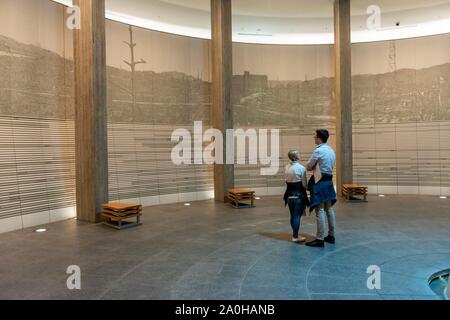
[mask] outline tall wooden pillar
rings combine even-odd
[[[353,159],[352,116],[352,85],[351,62],[351,19],[350,0],[335,0],[334,7],[335,50],[335,94],[337,114],[336,123],[337,164],[337,182],[338,194],[342,197],[342,188],[343,184],[349,184],[353,182]]]
[[[107,137],[106,60],[105,37],[105,0],[74,0],[73,5],[80,7],[81,29],[74,29],[74,57],[75,79],[75,120],[76,142],[76,185],[77,217],[79,221],[98,222],[102,204],[108,201],[108,170]]]
[[[231,100],[232,74],[232,23],[231,0],[211,0],[212,34],[212,115],[212,126],[221,131],[225,135],[227,129],[233,129],[233,110]],[[214,167],[214,179],[215,201],[226,201],[227,190],[234,187],[234,165],[228,164],[216,164]],[[227,158],[226,150],[224,150],[224,159]]]

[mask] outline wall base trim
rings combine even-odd
[[[71,219],[76,218],[76,206],[66,208],[8,218],[0,219],[0,234],[39,226]],[[210,200],[214,199],[214,190],[206,191],[146,197],[133,199],[128,199],[113,201],[112,202],[134,203],[143,205],[145,207],[160,205],[181,203]],[[450,187],[410,186],[377,186],[369,185],[369,195],[411,195],[434,196],[446,196],[450,197]],[[283,196],[286,187],[264,187],[262,188],[254,188],[258,197],[269,196]]]
[[[0,219],[0,234],[15,231],[22,230],[61,221],[72,219],[76,217],[76,207],[70,207],[54,210],[52,210],[36,213],[13,217],[10,218]]]

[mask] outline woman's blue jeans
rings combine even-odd
[[[304,208],[303,203],[302,205],[301,201],[289,199],[288,204],[291,216],[291,220],[290,220],[294,238],[298,238],[301,224],[301,219],[303,214]]]

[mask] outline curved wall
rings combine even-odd
[[[450,34],[401,40],[352,44],[354,147],[354,174],[355,182],[369,185],[371,194],[395,194],[450,195]],[[266,127],[281,129],[280,172],[274,177],[264,177],[260,175],[260,166],[242,165],[236,167],[236,182],[239,187],[255,187],[260,194],[280,194],[283,189],[283,168],[286,163],[286,152],[292,148],[300,148],[303,163],[307,161],[314,147],[311,136],[316,127],[328,127],[332,133],[331,144],[334,145],[335,115],[333,96],[333,46],[290,46],[234,44],[233,57],[235,80],[232,93],[237,127],[256,128]]]
[[[450,195],[450,34],[412,39],[361,44],[354,44],[352,50],[353,68],[354,150],[354,173],[356,182],[371,185],[371,193]]]
[[[333,100],[334,76],[333,47],[329,45],[307,46],[290,46],[239,44],[233,44],[233,51],[234,78],[232,96],[235,115],[235,128],[258,129],[264,128],[280,130],[280,168],[277,174],[272,176],[264,176],[260,174],[261,165],[237,165],[235,171],[235,180],[238,187],[254,187],[260,195],[278,195],[283,193],[285,188],[284,175],[284,168],[288,163],[287,154],[289,150],[295,148],[300,150],[302,163],[306,163],[314,150],[313,134],[315,129],[325,127],[329,129],[331,133],[330,144],[334,146],[335,136],[335,104]]]
[[[202,121],[204,127],[208,128],[210,122],[211,94],[209,55],[209,41],[172,35],[128,26],[117,22],[107,21],[108,107],[109,133],[109,157],[110,199],[132,201],[148,205],[209,199],[213,197],[213,175],[210,166],[196,165],[187,165],[175,166],[171,159],[172,148],[176,145],[171,140],[172,132],[178,129],[187,129],[193,134],[194,121]],[[135,44],[134,54],[136,65],[134,73],[128,63],[131,63],[131,50],[129,44],[131,35]]]
[[[0,232],[14,230],[74,217],[75,213],[75,184],[74,127],[73,122],[74,108],[72,46],[72,35],[65,27],[65,11],[63,6],[46,0],[1,0],[0,5],[0,145],[1,149],[0,162]]]
[[[75,216],[74,115],[72,35],[65,27],[65,8],[48,0],[3,0],[0,4],[0,121],[2,155],[0,159],[0,232],[23,228],[68,218]],[[129,46],[130,34],[128,25],[107,21],[108,92],[110,192],[111,200],[130,200],[147,205],[209,199],[212,195],[213,184],[211,166],[174,166],[170,158],[172,147],[171,134],[175,129],[184,128],[193,131],[193,121],[203,121],[204,130],[210,126],[211,95],[209,41],[166,34],[132,27],[136,61],[146,62],[137,64],[134,76],[129,66],[131,55]],[[450,195],[450,34],[431,37],[353,45],[353,85],[355,141],[355,181],[370,185],[372,193]],[[283,193],[283,167],[286,163],[285,155],[290,148],[299,148],[305,163],[313,150],[312,133],[316,127],[328,127],[333,134],[330,143],[334,145],[333,54],[332,45],[297,46],[255,45],[234,43],[233,47],[234,71],[232,96],[236,128],[264,128],[281,130],[280,170],[276,176],[261,176],[258,165],[237,165],[235,174],[237,186],[255,187],[260,195]]]

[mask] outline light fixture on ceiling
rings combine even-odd
[[[239,34],[238,32],[238,35],[243,36],[250,36],[254,37],[255,36],[267,37],[271,37],[274,35],[270,34],[254,33],[244,33],[240,32]]]
[[[48,231],[46,230],[48,229],[43,228],[35,230],[36,233],[43,233]]]
[[[385,197],[385,195],[381,194],[380,193],[379,197]]]
[[[440,196],[440,199],[448,199],[448,197],[446,196]]]
[[[403,22],[398,23],[399,20],[393,22],[393,26],[370,31],[366,30],[352,31],[352,43],[360,43],[404,39],[450,33],[450,17],[441,17],[432,21],[424,22],[416,24],[403,25]],[[299,33],[290,33],[284,32],[271,34],[267,32],[267,28],[265,28],[266,33],[262,33],[262,27],[254,33],[233,33],[233,41],[239,43],[244,43],[290,45],[315,45],[334,44],[334,35],[332,29],[325,32]],[[126,14],[108,9],[106,11],[106,18],[112,20],[152,30],[164,32],[203,39],[211,39],[211,31],[209,27],[203,26],[189,26],[176,22],[165,22],[160,19],[149,19]],[[52,0],[67,6],[72,6],[72,0]]]
[[[191,203],[185,203],[184,206],[191,206]]]

